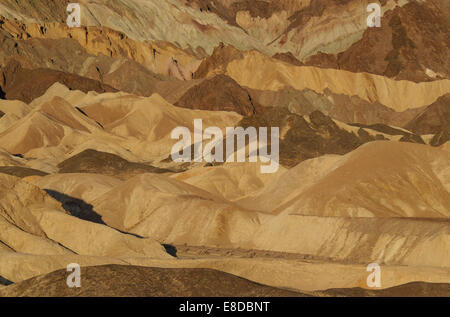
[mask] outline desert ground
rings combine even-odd
[[[73,27],[68,24],[67,0],[0,0],[0,297],[21,296],[291,296],[450,296],[450,1],[444,0],[79,0],[81,25]],[[264,173],[269,163],[260,156],[253,162],[251,140],[228,147],[227,128],[269,129],[265,151],[279,152],[275,171]],[[195,141],[196,122],[201,120],[203,129],[212,127],[224,137],[214,151],[217,161],[196,160],[195,149],[213,144],[210,137]],[[181,126],[192,132],[192,137],[181,150],[190,152],[188,161],[174,161],[174,131]],[[373,2],[380,3],[381,27],[368,27],[366,6]],[[81,267],[81,287],[69,288],[67,265],[75,263]],[[370,286],[368,265],[375,262],[380,268],[380,285]],[[243,162],[226,160],[243,154]],[[274,127],[280,132],[274,143]]]

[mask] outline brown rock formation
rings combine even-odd
[[[386,134],[391,135],[400,135],[403,137],[399,140],[401,141],[410,142],[416,143],[425,144],[423,140],[420,136],[401,129],[396,128],[383,124],[377,124],[368,125],[360,124],[352,124],[350,125],[366,128]]]
[[[5,93],[5,98],[12,100],[20,100],[29,103],[36,98],[44,94],[50,86],[57,82],[61,83],[73,90],[80,90],[84,92],[95,91],[100,93],[107,92],[112,92],[116,91],[114,88],[94,80],[76,75],[48,69],[36,69],[32,70],[23,68],[21,64],[15,60],[11,60],[5,67],[0,69],[1,80],[0,85]]]
[[[274,55],[273,54],[273,58],[280,60],[293,65],[298,66],[303,66],[304,64],[295,57],[291,52],[286,52],[288,53],[278,53]]]
[[[418,134],[434,134],[434,137],[430,140],[430,145],[435,146],[439,146],[450,140],[450,94],[446,94],[438,99],[437,101],[426,108],[408,123],[404,127]]]
[[[225,46],[222,42],[218,47],[215,48],[211,56],[204,59],[192,77],[195,79],[205,78],[209,73],[210,71],[214,70],[218,74],[226,72],[226,67],[228,63],[236,59],[239,59],[243,57],[243,54],[237,49],[230,45]]]
[[[165,173],[170,172],[169,170],[157,168],[146,164],[129,162],[126,160],[116,155],[90,149],[82,152],[58,164],[61,173],[92,173],[116,176],[117,177],[126,179],[141,173]]]
[[[436,134],[442,131],[446,130],[450,130],[450,94],[446,94],[438,99],[434,103],[427,107],[413,119],[405,125],[405,128],[415,133],[420,134]]]
[[[343,69],[355,72],[367,72],[386,76],[392,78],[410,80],[418,82],[450,77],[450,62],[447,54],[450,49],[449,25],[450,13],[448,9],[448,2],[444,0],[433,0],[424,2],[410,1],[402,7],[398,7],[385,13],[381,20],[381,28],[367,28],[361,40],[352,45],[346,50],[336,55],[320,53],[308,59],[305,64],[328,68],[329,67]]]
[[[318,52],[318,53],[314,55],[309,57],[305,60],[305,64],[308,65],[312,65],[323,68],[339,68],[337,57],[336,55],[328,54],[322,52]]]
[[[358,129],[358,135],[339,127],[330,117],[325,115],[319,111],[314,111],[307,117],[300,116],[289,112],[286,108],[273,108],[268,110],[263,114],[258,114],[253,117],[243,119],[239,125],[246,127],[250,126],[259,127],[280,127],[280,132],[285,131],[284,135],[280,135],[280,163],[288,167],[292,167],[305,160],[327,154],[345,154],[355,149],[364,143],[376,140],[383,140],[384,138],[381,134],[376,136],[370,135],[365,129]]]
[[[378,102],[368,102],[357,96],[351,96],[343,94],[336,94],[327,89],[321,94],[310,89],[298,90],[291,88],[286,88],[276,91],[247,89],[255,101],[265,107],[286,107],[297,114],[302,115],[307,115],[316,110],[318,110],[331,117],[345,123],[356,123],[369,125],[380,123],[402,127],[416,116],[420,112],[424,110],[421,108],[411,109],[401,112],[397,112],[392,109],[385,106]]]
[[[187,0],[187,5],[193,7],[197,8],[202,12],[210,12],[214,13],[231,25],[238,26],[236,19],[236,16],[239,11],[248,11],[252,17],[268,18],[272,16],[274,13],[283,9],[281,4],[277,1],[245,0],[233,1],[230,6],[224,0]]]
[[[261,106],[254,102],[249,93],[232,79],[225,75],[218,75],[210,79],[207,79],[187,91],[174,105],[177,106],[191,109],[223,111],[233,111],[245,116],[250,116],[261,110]]]
[[[61,270],[15,284],[0,291],[0,296],[56,296],[60,297],[71,296],[94,297],[102,296],[125,297],[131,296],[136,297],[173,297],[182,296],[205,297],[246,297],[287,296],[306,296],[303,294],[258,284],[230,274],[210,269],[173,269],[145,267],[122,265],[106,265],[108,266],[82,267],[81,274],[83,281],[82,288],[67,288],[65,281],[68,274],[66,270]]]
[[[295,296],[307,293],[319,296],[447,296],[450,279],[449,235],[450,89],[449,38],[450,5],[448,0],[380,0],[384,14],[381,28],[366,28],[366,0],[110,0],[80,1],[83,26],[71,28],[65,24],[67,0],[1,0],[0,13],[0,296]],[[242,162],[176,161],[171,155],[179,144],[172,131],[179,126],[193,132],[195,119],[201,119],[204,127],[217,127],[223,132],[231,127],[280,127],[280,164],[272,173],[264,174],[265,158]],[[381,264],[383,291],[366,290],[368,262]],[[69,289],[65,284],[67,263],[79,263],[82,268],[82,289]],[[196,148],[197,138],[185,138],[184,148]],[[211,145],[205,136],[202,150]],[[224,155],[228,149],[229,142],[223,142]],[[253,148],[246,144],[245,155]]]
[[[54,21],[65,22],[67,15],[66,9],[68,1],[62,0],[42,0],[37,3],[34,1],[26,1],[4,0],[1,4],[12,9],[17,12],[25,12],[31,17],[39,20],[50,21]]]
[[[0,166],[0,173],[7,174],[22,178],[25,177],[34,175],[43,176],[47,175],[47,173],[43,172],[42,171],[30,168],[18,166]]]
[[[316,292],[317,295],[321,295],[338,297],[342,296],[359,297],[435,297],[450,297],[450,284],[442,283],[433,283],[413,282],[407,284],[381,290],[369,290],[360,288],[340,289],[331,289],[321,292]]]

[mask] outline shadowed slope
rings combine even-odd
[[[0,67],[0,74],[4,80],[0,83],[3,91],[6,93],[5,98],[11,100],[20,100],[29,103],[36,98],[44,94],[55,82],[59,82],[63,84],[71,90],[80,90],[84,92],[95,91],[99,93],[110,92],[114,92],[118,90],[92,79],[87,78],[76,75],[48,69],[36,69],[32,70],[22,68],[21,64],[15,60],[11,60],[2,70]]]
[[[445,79],[428,82],[399,81],[383,76],[361,72],[357,73],[339,69],[327,69],[310,66],[296,66],[262,54],[254,50],[242,52],[230,46],[219,45],[210,57],[205,58],[194,75],[195,78],[207,78],[220,74],[224,74],[230,77],[243,87],[258,90],[264,90],[274,92],[289,88],[301,91],[307,89],[312,90],[322,95],[326,90],[338,95],[356,96],[370,103],[377,102],[396,111],[404,111],[408,109],[423,107],[431,104],[438,98],[450,91],[450,80]]]
[[[58,164],[61,173],[94,173],[115,176],[124,178],[128,178],[141,173],[166,173],[171,172],[170,170],[157,168],[146,164],[130,162],[114,154],[97,151],[92,149],[88,149]]]
[[[367,125],[361,124],[349,124],[351,125],[369,129],[383,133],[388,135],[399,136],[403,136],[398,141],[425,144],[422,138],[418,135],[411,133],[410,132],[403,129],[392,127],[385,124],[381,124],[380,123],[376,124]]]
[[[1,276],[0,277],[0,286],[7,286],[13,284],[12,282],[5,278]]]
[[[292,167],[305,160],[325,154],[345,154],[355,149],[366,142],[385,139],[382,134],[372,135],[363,129],[357,129],[355,134],[340,127],[329,117],[318,111],[314,111],[308,116],[303,117],[289,112],[287,108],[274,108],[267,110],[262,114],[258,114],[252,117],[245,118],[239,123],[244,127],[280,127],[280,163],[286,166]]]
[[[245,116],[249,116],[255,114],[259,105],[254,103],[249,93],[232,79],[225,75],[219,75],[204,81],[188,90],[174,105],[181,107],[193,109],[206,110],[233,111]]]
[[[45,192],[58,201],[62,204],[62,208],[75,217],[88,221],[95,223],[102,224],[106,224],[102,220],[100,215],[99,215],[93,210],[93,206],[87,203],[80,199],[68,196],[68,195],[49,189],[45,189]]]
[[[435,134],[440,132],[444,130],[450,130],[450,94],[446,94],[438,99],[432,104],[426,108],[414,118],[409,122],[405,126],[405,128],[415,133],[422,134]]]
[[[49,174],[42,171],[30,168],[18,166],[0,166],[0,173],[8,174],[11,175],[16,176],[21,178],[34,175],[43,176]]]
[[[12,176],[0,174],[0,202],[0,242],[7,246],[14,252],[32,255],[48,256],[57,255],[80,255],[99,256],[116,258],[132,256],[137,256],[161,258],[171,258],[159,243],[151,239],[142,239],[132,235],[122,233],[103,225],[82,220],[67,214],[58,202],[52,198],[46,192],[31,184]],[[0,274],[14,280],[8,272],[11,267],[5,267],[0,265]],[[96,220],[93,213],[87,214],[78,212],[77,216],[91,216],[91,220]],[[8,262],[8,257],[4,256],[0,260]],[[19,276],[22,272],[16,272]],[[74,212],[73,208],[69,211]]]
[[[370,290],[358,288],[338,289],[331,289],[324,291],[316,292],[313,294],[320,296],[335,296],[367,297],[450,297],[450,284],[442,283],[435,283],[413,282],[406,284],[397,286],[390,288],[379,290]]]
[[[292,112],[301,115],[308,115],[313,111],[318,110],[331,117],[342,122],[364,124],[368,125],[380,123],[402,127],[424,109],[421,108],[411,109],[401,112],[397,112],[390,108],[385,106],[378,102],[369,102],[357,96],[351,96],[344,94],[335,94],[326,88],[322,93],[318,93],[310,89],[298,90],[288,87],[277,91],[257,90],[247,89],[255,101],[265,107],[286,107]]]
[[[258,284],[230,274],[208,269],[173,269],[113,265],[86,267],[81,268],[82,288],[68,288],[65,282],[68,274],[64,269],[45,275],[33,278],[0,290],[0,296],[64,296],[78,296],[89,297],[104,296],[171,297],[236,297],[302,296],[303,294]]]
[[[77,34],[70,33],[69,29],[65,24],[61,24],[62,29],[50,29],[54,25],[44,27],[50,34],[40,34],[40,25],[35,25],[29,30],[35,37],[20,27],[27,28],[26,24],[15,25],[14,21],[4,20],[0,17],[0,39],[2,45],[0,49],[0,64],[6,65],[12,56],[21,63],[27,72],[36,76],[45,75],[47,82],[49,74],[53,78],[64,79],[65,83],[75,85],[72,79],[77,78],[86,86],[86,82],[95,87],[108,87],[136,94],[150,96],[153,92],[156,85],[160,83],[164,76],[155,73],[153,67],[147,68],[132,59],[122,47],[108,47],[113,39],[101,39],[102,30],[93,29],[94,34],[77,29]],[[163,69],[167,68],[164,60],[154,63]],[[145,45],[146,55],[150,60],[151,48]],[[90,42],[91,50],[84,46],[87,40],[98,40]],[[105,41],[106,48],[98,43],[100,39]],[[43,89],[37,84],[32,91]],[[2,29],[5,25],[10,26],[8,30]],[[117,50],[117,55],[108,52]],[[28,79],[24,76],[25,83],[29,83]],[[119,40],[121,35],[114,34]],[[2,87],[3,95],[7,93]],[[20,90],[14,91],[20,95]],[[80,36],[77,41],[76,36]],[[14,86],[9,88],[14,90]],[[4,86],[4,82],[0,86]]]
[[[434,134],[434,137],[430,140],[430,145],[439,146],[450,140],[450,94],[446,94],[425,109],[410,121],[410,122],[404,127],[416,133],[425,134]]]

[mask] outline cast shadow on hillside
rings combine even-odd
[[[83,220],[88,221],[95,223],[104,225],[109,227],[102,219],[101,215],[95,212],[92,205],[87,203],[84,201],[53,190],[48,189],[44,189],[50,196],[62,204],[63,209],[73,216]],[[175,246],[168,244],[162,244],[168,254],[177,257],[177,250]],[[116,228],[111,228],[123,234],[131,235],[141,239],[145,238],[137,234],[132,233],[123,231]]]
[[[46,192],[53,198],[61,203],[63,208],[73,216],[83,220],[89,221],[94,223],[106,225],[106,223],[102,219],[101,215],[100,215],[94,211],[93,206],[87,203],[80,199],[75,198],[53,190],[45,189]]]
[[[0,99],[5,100],[6,100],[6,94],[3,90],[1,86],[0,87]]]
[[[9,279],[3,278],[5,277],[0,276],[0,285],[7,286],[13,284],[13,282],[8,280]]]
[[[165,249],[165,251],[169,254],[174,257],[177,257],[177,248],[175,246],[168,244],[162,244]]]

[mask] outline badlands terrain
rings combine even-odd
[[[77,0],[81,8],[81,27],[68,27],[67,0],[0,0],[0,296],[450,296],[450,1],[441,0]],[[175,127],[186,127],[193,132],[195,119],[201,119],[204,127],[212,127],[279,128],[279,167],[275,173],[260,173],[266,162],[250,162],[250,143],[231,152],[245,150],[246,162],[174,162],[171,148],[178,141],[170,136]],[[382,7],[381,27],[368,27],[366,6],[373,1]],[[81,266],[81,288],[68,288],[66,267],[73,262]],[[375,288],[367,284],[369,263],[379,263],[382,283]],[[191,141],[186,148],[198,146]]]

